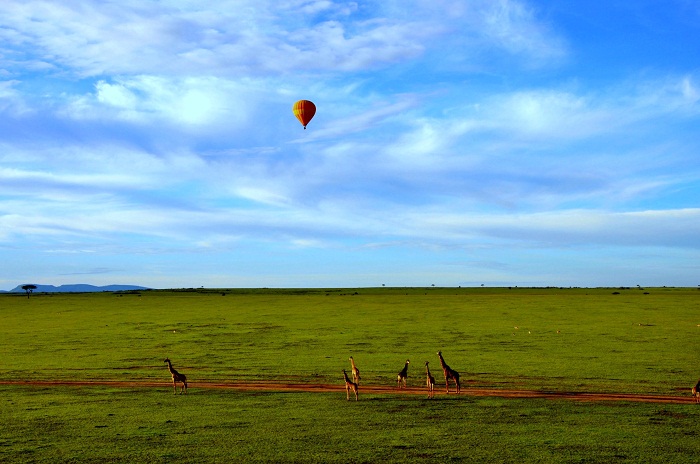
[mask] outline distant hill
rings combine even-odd
[[[117,285],[97,286],[86,284],[81,284],[59,285],[61,286],[35,284],[37,288],[32,291],[35,293],[45,292],[50,293],[73,292],[93,292],[118,291],[141,290],[147,290],[148,288],[139,286],[127,285]],[[21,284],[9,292],[26,292],[20,287],[27,284]]]

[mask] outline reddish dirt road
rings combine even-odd
[[[531,398],[560,399],[584,402],[624,401],[631,402],[684,404],[693,403],[694,399],[690,395],[684,396],[675,396],[597,392],[574,392],[473,388],[462,388],[461,395],[470,397]],[[258,382],[237,383],[233,382],[198,382],[188,384],[193,389],[222,389],[244,391],[286,392],[305,392],[309,393],[320,392],[334,392],[344,394],[345,390],[344,385]],[[143,388],[155,388],[172,389],[172,384],[166,382],[142,381],[75,381],[53,380],[16,381],[0,380],[0,385],[40,387],[62,386],[77,387]],[[360,385],[360,394],[387,395],[419,395],[428,396],[425,388],[410,387],[405,389],[398,390],[394,387],[370,385]],[[438,389],[435,396],[446,395],[445,391]],[[450,395],[457,395],[451,391]]]

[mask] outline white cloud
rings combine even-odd
[[[336,247],[348,239],[374,242],[377,237],[393,237],[385,241],[387,246],[405,246],[408,239],[416,246],[449,246],[468,247],[473,244],[501,242],[505,247],[518,246],[577,247],[594,245],[639,247],[644,246],[695,248],[700,246],[695,239],[700,228],[700,210],[695,209],[617,213],[589,210],[577,210],[515,215],[483,214],[464,214],[396,213],[380,217],[336,214],[327,210],[321,215],[299,210],[274,213],[277,219],[270,218],[271,212],[234,210],[215,210],[204,212],[171,209],[145,209],[104,201],[91,207],[76,203],[67,205],[62,216],[46,215],[49,211],[26,211],[22,214],[0,214],[0,222],[5,230],[27,237],[94,236],[129,233],[155,239],[166,238],[187,241],[196,235],[196,244],[222,243],[222,237],[251,241],[262,239],[287,240],[290,246],[318,244],[325,247],[334,242]]]
[[[691,104],[697,103],[700,99],[700,91],[694,83],[692,78],[686,75],[681,81],[680,85],[682,94],[685,100]]]
[[[536,19],[534,11],[522,2],[510,0],[492,0],[483,5],[482,19],[484,23],[483,34],[497,44],[513,54],[523,54],[533,60],[539,61],[543,59],[559,58],[564,54],[565,48],[561,39],[552,33],[546,25]]]
[[[232,77],[244,74],[307,72],[312,70],[331,72],[371,69],[413,59],[435,44],[437,38],[453,37],[453,43],[461,43],[462,52],[467,52],[476,37],[485,44],[541,60],[561,53],[559,42],[523,3],[511,0],[450,2],[449,8],[436,8],[433,2],[402,2],[401,8],[380,4],[372,16],[366,6],[353,2],[279,2],[262,0],[226,2],[204,9],[199,2],[146,2],[126,1],[116,4],[94,1],[60,3],[38,0],[23,1],[9,0],[0,5],[0,36],[11,48],[13,59],[4,63],[11,69],[22,67],[44,68],[86,76],[158,74],[203,74]],[[437,15],[438,10],[451,13]]]
[[[120,84],[110,84],[104,81],[98,81],[95,86],[96,92],[96,97],[98,102],[124,109],[132,111],[135,109],[138,100],[135,94],[125,86]]]
[[[527,133],[543,133],[547,136],[570,136],[572,130],[580,131],[582,120],[589,120],[594,119],[591,114],[590,107],[584,99],[569,93],[552,91],[541,92],[535,91],[533,92],[519,92],[508,97],[506,101],[500,103],[499,112],[502,120],[510,120],[511,128]]]
[[[30,106],[25,102],[21,91],[17,89],[18,84],[21,82],[17,80],[9,80],[7,81],[0,81],[0,114],[7,113],[13,116],[25,116],[33,112]]]
[[[461,241],[466,244],[475,239],[482,243],[492,240],[505,240],[512,243],[528,243],[532,246],[564,247],[598,245],[679,247],[684,248],[700,248],[695,237],[700,229],[700,208],[699,209],[655,210],[621,213],[598,210],[565,210],[524,214],[457,214],[451,213],[409,214],[401,218],[402,224],[414,224],[413,233],[424,238],[431,237],[437,242],[440,236],[449,242]]]
[[[219,11],[204,11],[199,4],[188,5],[177,2],[122,2],[118,5],[101,2],[60,3],[34,0],[29,2],[7,1],[0,6],[2,31],[0,36],[15,48],[18,60],[27,63],[53,62],[58,66],[84,76],[115,74],[205,73],[219,76],[263,71],[286,72],[295,68],[335,69],[339,67],[348,69],[394,60],[405,55],[402,49],[414,50],[416,46],[405,26],[368,23],[356,33],[348,35],[342,25],[334,19],[313,24],[311,18],[322,11],[335,10],[329,2],[305,2],[300,11],[292,10],[300,5],[271,2],[230,2],[219,5]],[[304,14],[310,17],[300,22],[286,20],[284,16],[299,17]],[[347,13],[353,6],[342,6],[338,9]]]
[[[93,93],[77,96],[69,99],[62,112],[67,116],[77,119],[119,119],[139,124],[150,124],[166,122],[177,125],[219,128],[224,125],[235,126],[244,123],[251,112],[247,109],[254,106],[254,98],[259,98],[259,91],[253,84],[246,88],[246,83],[211,77],[195,77],[177,78],[144,75],[140,76],[115,78],[110,82],[103,80],[97,82]]]

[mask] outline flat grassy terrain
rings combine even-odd
[[[631,462],[683,463],[696,462],[700,447],[695,424],[700,417],[700,408],[682,405],[660,405],[640,403],[579,403],[565,400],[478,398],[441,395],[434,400],[408,396],[366,395],[358,402],[345,402],[344,394],[314,393],[258,393],[192,389],[191,394],[174,396],[167,389],[35,388],[0,386],[3,422],[0,432],[0,462],[85,462],[89,463],[124,462],[154,463],[165,462],[533,462]]]
[[[342,384],[342,369],[349,369],[348,357],[352,354],[362,372],[362,385],[393,385],[406,359],[410,359],[408,386],[423,385],[425,361],[429,361],[441,392],[444,384],[436,352],[441,349],[448,364],[462,375],[463,389],[488,388],[687,395],[700,374],[694,344],[700,334],[700,291],[694,289],[381,288],[367,289],[146,291],[125,293],[0,295],[0,380],[94,380],[163,381],[163,388],[130,388],[0,385],[0,462],[238,462],[245,461],[314,462],[440,461],[512,462],[694,462],[700,448],[695,431],[700,409],[693,404],[584,403],[562,400],[483,398],[439,394],[433,402],[417,395],[362,395],[359,402],[345,402],[345,394],[253,392],[197,389],[197,382],[278,382]],[[173,396],[164,357],[190,379],[190,394]]]

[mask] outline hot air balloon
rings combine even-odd
[[[293,112],[296,117],[306,129],[306,125],[308,124],[315,114],[316,110],[314,103],[308,100],[298,100],[293,106]]]

